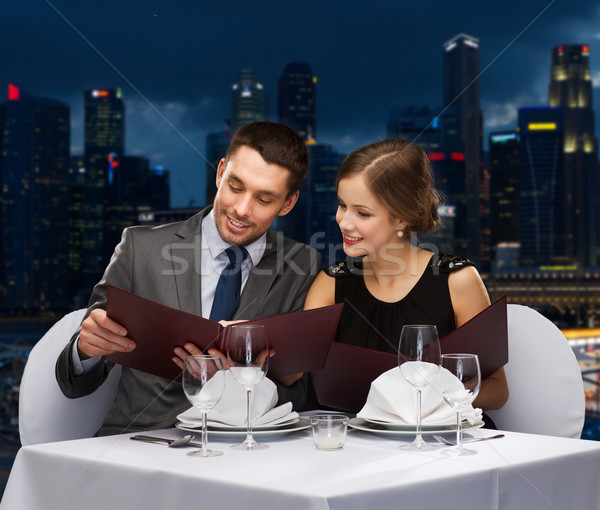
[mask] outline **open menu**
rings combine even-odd
[[[177,379],[182,372],[172,360],[175,346],[183,347],[186,342],[192,342],[202,350],[213,348],[223,351],[223,326],[217,322],[163,305],[109,285],[107,292],[107,315],[127,329],[129,338],[136,342],[136,348],[128,353],[116,353],[106,356],[106,360],[166,378]],[[337,304],[328,307],[282,314],[248,321],[265,327],[271,349],[275,351],[268,374],[277,377],[320,369],[324,366],[344,304]]]
[[[355,413],[361,409],[366,401],[371,382],[383,373],[398,366],[397,355],[333,341],[324,369],[313,371],[312,378],[317,400],[320,405]],[[440,344],[442,353],[470,353],[479,355],[482,378],[488,377],[508,362],[508,340],[506,296],[503,296],[470,320],[441,339]]]

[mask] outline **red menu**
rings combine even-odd
[[[130,353],[116,353],[106,356],[107,360],[162,377],[176,379],[181,375],[181,371],[172,360],[174,347],[182,347],[187,342],[195,343],[203,351],[211,347],[223,351],[223,326],[216,322],[163,305],[109,285],[107,293],[107,315],[127,329],[129,338],[136,342],[136,348]],[[321,369],[324,365],[339,321],[343,303],[326,307],[277,315],[248,321],[248,323],[264,325],[271,349],[276,352],[272,359],[268,374],[277,377]]]
[[[333,342],[324,367],[312,373],[312,379],[317,399],[320,405],[355,413],[361,409],[366,401],[372,381],[385,372],[398,366],[397,355],[337,342]],[[506,297],[503,296],[470,320],[441,339],[440,343],[442,353],[473,353],[479,356],[482,378],[488,377],[508,362],[508,339]]]

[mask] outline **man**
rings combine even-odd
[[[125,230],[101,281],[94,288],[86,315],[81,326],[57,360],[56,376],[63,393],[70,398],[85,396],[99,387],[113,366],[102,357],[115,351],[128,352],[135,348],[124,327],[106,316],[106,285],[111,284],[141,296],[184,311],[216,320],[253,319],[302,309],[307,290],[320,268],[320,257],[316,251],[268,229],[276,217],[288,214],[298,199],[300,184],[308,168],[308,155],[302,140],[290,129],[280,124],[260,122],[240,128],[233,137],[227,155],[219,164],[217,171],[217,194],[212,207],[208,207],[186,221],[154,227],[130,227]],[[123,366],[116,399],[109,411],[99,435],[173,426],[177,415],[189,407],[180,384]],[[214,317],[211,312],[220,275],[229,262],[225,249],[232,246],[240,253],[243,246],[247,254],[241,265],[242,290],[238,308],[232,317]],[[276,381],[280,404],[291,399],[295,408],[301,407],[306,397],[306,379]],[[174,361],[180,364],[186,355],[199,353],[196,346],[188,344],[175,350]]]

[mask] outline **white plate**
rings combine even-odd
[[[269,427],[265,426],[258,428],[253,427],[253,435],[257,436],[279,434],[286,434],[292,432],[304,430],[310,428],[310,420],[305,418],[301,418],[291,423],[277,425]],[[211,436],[216,434],[223,435],[245,435],[248,429],[244,428],[216,428],[208,427]],[[190,432],[199,433],[201,429],[188,427],[178,422],[175,426],[179,429]]]
[[[295,417],[274,425],[254,425],[251,430],[271,430],[276,429],[297,423],[300,418]],[[237,432],[246,432],[246,426],[240,427],[237,425],[228,425],[225,423],[214,423],[208,422],[208,430],[233,430]],[[193,427],[197,430],[202,430],[202,427]],[[191,428],[194,428],[190,425],[187,425]]]
[[[380,434],[407,435],[414,435],[416,432],[416,425],[394,425],[371,422],[360,418],[352,418],[349,422],[349,426],[355,429]],[[452,432],[456,431],[456,425],[422,425],[422,434],[438,434]],[[481,427],[485,424],[481,421],[471,425],[466,421],[463,425],[463,430],[467,430]]]

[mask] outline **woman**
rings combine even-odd
[[[308,293],[305,310],[341,302],[345,303],[336,336],[337,341],[395,353],[403,324],[436,324],[441,337],[468,321],[490,304],[489,296],[479,275],[471,262],[459,257],[435,255],[410,243],[410,239],[435,228],[438,221],[438,194],[432,186],[432,176],[427,154],[417,145],[398,138],[369,144],[352,152],[342,164],[336,180],[339,202],[336,218],[342,233],[344,251],[352,260],[331,265],[318,275]],[[502,408],[508,397],[508,389],[503,368],[482,381],[480,392],[473,405],[485,410]]]

